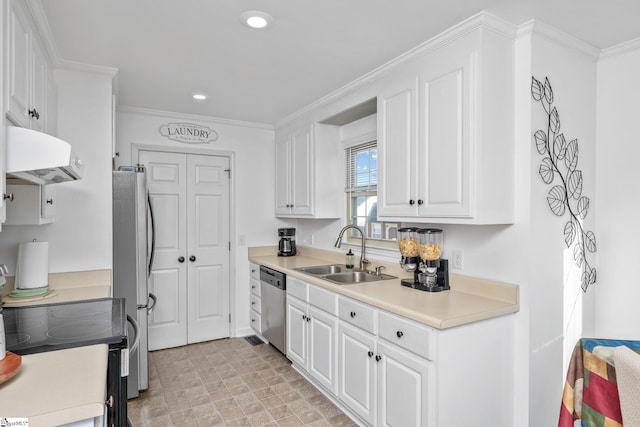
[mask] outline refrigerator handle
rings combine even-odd
[[[150,305],[147,304],[147,313],[150,314],[153,310],[157,302],[157,298],[153,293],[149,293],[149,297],[152,301],[152,304]]]
[[[149,258],[148,271],[147,277],[150,277],[153,265],[154,258],[155,254],[155,223],[153,209],[152,207],[150,194],[151,193],[147,192],[147,201],[149,209],[149,213],[151,225],[151,249]]]
[[[134,335],[134,340],[129,350],[131,354],[132,353],[138,348],[140,340],[140,334],[139,327],[136,321],[129,315],[127,315],[127,320],[131,325],[133,327]]]

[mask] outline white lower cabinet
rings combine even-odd
[[[340,297],[339,354],[339,386],[338,397],[344,404],[368,425],[395,426],[431,426],[433,400],[430,395],[435,386],[432,363],[384,340],[380,331],[377,336],[370,332],[377,330],[374,324],[364,326],[370,330],[359,329],[363,323],[358,319],[367,318],[382,326],[384,319],[381,315],[397,317],[345,298]],[[394,331],[395,339],[415,345],[420,345],[418,340],[430,335],[431,329],[409,322],[413,329],[410,333],[403,328],[399,328]]]
[[[308,303],[308,296],[302,300],[290,293],[289,289],[302,289],[305,295],[313,295],[320,291],[328,292],[293,278],[287,278],[287,357],[295,364],[326,390],[333,394],[337,394],[337,374],[338,352],[337,329],[338,319],[334,311],[330,313]],[[337,303],[337,297],[333,293],[333,297]]]
[[[258,335],[262,336],[261,323],[261,298],[260,275],[260,266],[250,262],[250,326]]]
[[[364,421],[372,425],[376,422],[376,407],[375,403],[376,395],[376,363],[374,358],[377,349],[375,336],[343,322],[339,324],[339,385],[338,396],[341,401]]]
[[[379,341],[376,355],[377,387],[377,421],[374,425],[387,426],[420,426],[425,427],[433,425],[433,406],[435,395],[431,391],[435,387],[434,369],[433,364],[421,358],[416,357],[398,347]]]
[[[297,369],[360,424],[374,426],[440,427],[478,425],[507,427],[513,425],[513,320],[509,315],[440,330],[310,284],[289,276],[287,280],[287,356]]]

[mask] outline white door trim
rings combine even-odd
[[[228,157],[231,171],[229,194],[229,238],[231,243],[231,247],[229,257],[229,278],[230,282],[229,295],[229,306],[231,317],[231,321],[229,327],[229,333],[230,337],[236,337],[236,326],[237,322],[236,315],[236,254],[237,252],[235,242],[237,242],[236,233],[236,192],[234,175],[235,167],[235,154],[233,151],[219,150],[214,150],[192,147],[179,147],[147,144],[131,143],[131,159],[139,159],[139,151],[158,151],[174,153],[206,155],[224,157]]]

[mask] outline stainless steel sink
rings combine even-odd
[[[393,276],[382,274],[378,275],[362,271],[354,271],[350,272],[339,273],[324,275],[323,278],[339,284],[354,284],[358,283],[379,281],[384,280],[392,279],[396,278]]]
[[[357,269],[349,269],[344,265],[325,265],[323,266],[316,266],[296,268],[295,270],[321,278],[335,283],[341,285],[380,281],[384,280],[395,279],[396,277],[394,276],[383,274],[378,275]]]
[[[347,271],[346,272],[350,271],[350,269],[347,269],[345,265],[325,265],[321,266],[316,266],[296,268],[294,269],[308,274],[315,275],[320,275],[333,274]]]

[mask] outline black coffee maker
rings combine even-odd
[[[280,239],[278,246],[278,256],[293,256],[297,254],[296,246],[295,241],[295,236],[296,228],[278,228],[278,235]]]

